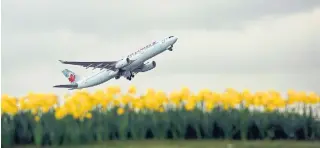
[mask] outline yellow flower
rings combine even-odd
[[[130,101],[131,103],[132,98],[133,97],[127,94],[123,95],[120,99],[120,101],[122,105],[127,105]]]
[[[58,120],[62,119],[66,114],[67,113],[63,110],[56,110],[55,114],[55,118]]]
[[[87,113],[86,116],[86,118],[91,119],[92,118],[92,114],[91,113]]]
[[[107,88],[107,93],[116,94],[120,93],[121,91],[120,87],[118,86],[111,86]]]
[[[46,113],[51,109],[47,106],[43,106],[42,108],[42,112],[45,113]]]
[[[35,115],[38,113],[38,109],[34,108],[31,110],[31,112],[34,116]]]
[[[148,90],[147,88],[146,96],[154,96],[155,94],[155,90],[153,88],[149,88]]]
[[[205,102],[205,111],[209,112],[213,110],[212,109],[214,108],[214,103],[210,101],[206,101],[208,102]]]
[[[190,96],[191,92],[189,89],[190,88],[185,87],[184,86],[181,90],[180,94],[182,98],[188,98]]]
[[[290,104],[288,105],[293,104],[297,102],[298,102],[299,97],[298,99],[298,93],[296,91],[292,90],[288,90],[288,95],[287,104]]]
[[[266,110],[270,112],[274,111],[276,108],[274,105],[270,104],[269,106],[268,104]]]
[[[132,86],[129,87],[128,92],[130,94],[136,94],[136,87],[132,85]]]
[[[125,110],[122,108],[118,108],[117,110],[117,114],[120,115],[124,114]]]
[[[145,104],[148,109],[153,110],[157,110],[158,108],[161,104],[155,99],[153,99],[155,98],[151,96],[147,96],[145,99]]]
[[[160,107],[159,110],[159,112],[164,112],[164,108],[162,107]]]
[[[224,91],[230,94],[238,94],[238,93],[235,89],[231,88],[228,88]]]
[[[259,97],[255,96],[252,100],[252,105],[256,107],[260,106],[261,104],[261,99],[260,101]]]
[[[80,114],[78,112],[74,112],[72,115],[74,119],[79,119],[80,118]]]
[[[223,104],[223,108],[226,110],[227,110],[231,107],[227,104]]]
[[[120,101],[118,99],[114,99],[116,100],[113,100],[113,105],[114,107],[119,106],[120,106]]]
[[[7,94],[2,94],[1,99],[1,100],[5,100],[9,98],[9,95]]]
[[[248,89],[244,89],[242,93],[243,97],[250,97],[251,95],[250,91]]]
[[[318,96],[315,92],[311,92],[308,97],[309,98],[308,101],[309,99],[308,103],[313,104],[315,104],[320,103],[320,96]]]
[[[35,116],[35,118],[34,118],[37,123],[40,119],[40,117],[39,116]]]
[[[199,91],[197,97],[199,101],[203,100],[204,99],[206,95],[208,95],[212,93],[209,89],[203,89]]]
[[[58,120],[67,115],[72,115],[75,119],[84,118],[92,118],[91,110],[97,107],[102,107],[102,112],[116,107],[119,115],[125,113],[125,108],[129,107],[129,111],[133,110],[137,111],[142,110],[150,110],[158,112],[165,112],[166,105],[175,106],[177,109],[182,107],[189,111],[191,111],[195,109],[199,103],[203,103],[205,112],[211,111],[216,106],[222,106],[226,109],[235,108],[242,104],[246,107],[250,107],[254,106],[259,107],[264,107],[265,111],[272,111],[277,110],[291,104],[300,103],[311,105],[319,105],[320,101],[320,96],[314,92],[308,93],[301,91],[289,90],[287,98],[282,98],[281,94],[274,90],[270,90],[262,92],[252,93],[248,90],[243,90],[242,92],[238,92],[234,89],[228,88],[222,93],[213,92],[208,89],[203,89],[196,93],[192,93],[189,88],[184,87],[179,91],[173,91],[168,95],[162,91],[157,91],[153,89],[148,89],[146,93],[143,95],[135,97],[136,91],[136,87],[132,85],[129,88],[127,93],[119,94],[121,91],[119,86],[111,86],[107,88],[107,91],[103,90],[98,90],[93,93],[90,93],[85,90],[78,90],[64,98],[64,104],[59,104],[58,96],[50,93],[46,94],[38,93],[30,93],[27,95],[18,99],[14,97],[4,94],[2,95],[1,106],[1,113],[4,113],[14,115],[20,111],[31,111],[35,119],[39,117],[40,119],[39,113],[47,113],[51,108],[55,110],[55,116]]]
[[[144,107],[143,100],[141,99],[134,99],[132,102],[132,107],[137,110],[139,110],[143,108]]]
[[[281,108],[285,107],[285,100],[283,100],[283,99],[279,97],[280,98],[273,98],[273,103],[276,107]]]
[[[185,109],[188,111],[190,111],[194,110],[196,103],[195,105],[195,101],[191,100],[190,100],[185,104]]]
[[[172,103],[178,108],[180,104],[181,99],[178,92],[171,92],[169,96],[169,99],[171,103]]]
[[[277,98],[281,97],[280,93],[274,90],[269,90],[268,93],[273,97],[277,97]]]

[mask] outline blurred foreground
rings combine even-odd
[[[63,97],[63,103],[59,101],[59,97],[53,94],[39,94],[31,93],[26,96],[19,98],[12,97],[8,95],[2,95],[1,121],[2,129],[2,145],[9,146],[18,144],[55,145],[75,145],[114,140],[172,139],[224,139],[229,140],[233,139],[252,140],[278,140],[282,139],[295,140],[320,140],[320,122],[319,118],[320,106],[320,98],[318,94],[311,92],[305,92],[290,90],[284,98],[279,92],[273,90],[262,92],[251,92],[247,90],[240,92],[230,88],[221,93],[215,92],[205,89],[195,93],[186,88],[167,94],[163,92],[150,89],[144,94],[137,96],[135,87],[131,87],[127,92],[121,93],[120,87],[110,87],[105,90],[99,90],[93,93],[89,93],[85,91],[76,91],[73,95]]]
[[[200,140],[192,140],[184,141],[180,140],[172,141],[157,141],[150,140],[146,141],[110,141],[103,143],[97,144],[69,146],[59,146],[62,148],[106,148],[104,147],[111,148],[139,148],[143,147],[150,148],[319,148],[320,142],[308,142],[286,141],[222,141]],[[37,146],[18,146],[15,148],[34,148]]]

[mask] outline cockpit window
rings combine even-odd
[[[168,37],[170,38],[174,37],[172,36]]]

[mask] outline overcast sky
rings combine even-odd
[[[168,51],[154,58],[157,63],[157,67],[149,72],[139,74],[131,81],[124,79],[112,80],[88,90],[102,89],[112,85],[119,85],[125,89],[131,85],[135,85],[141,92],[148,88],[152,88],[170,91],[179,89],[183,86],[187,86],[194,91],[204,88],[221,91],[229,87],[240,90],[247,88],[253,91],[275,89],[284,92],[290,89],[320,92],[320,0],[214,0],[162,0],[154,1],[148,0],[130,1],[108,0],[101,1],[77,0],[30,0],[26,1],[16,0],[2,0],[2,62],[1,92],[19,96],[24,95],[31,91],[44,93],[51,92],[62,94],[71,92],[65,89],[52,88],[53,85],[69,83],[60,71],[67,68],[82,76],[90,74],[92,70],[74,66],[61,64],[58,60],[98,61],[117,60],[155,40],[159,40],[168,36],[173,35],[179,38],[172,53]]]

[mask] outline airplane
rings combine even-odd
[[[148,61],[148,60],[161,53],[167,50],[173,51],[173,45],[177,42],[178,38],[174,36],[169,36],[159,41],[155,41],[132,53],[128,55],[120,60],[116,61],[102,61],[96,62],[98,61],[90,62],[72,61],[68,61],[58,60],[63,64],[75,65],[85,67],[86,69],[91,68],[95,69],[100,67],[100,71],[89,76],[82,78],[78,75],[68,69],[64,69],[62,72],[69,80],[70,84],[60,85],[56,85],[52,87],[61,88],[70,88],[68,90],[85,88],[95,86],[103,83],[113,78],[118,79],[122,76],[130,81],[137,73],[144,72],[148,71],[156,67],[156,61]]]

